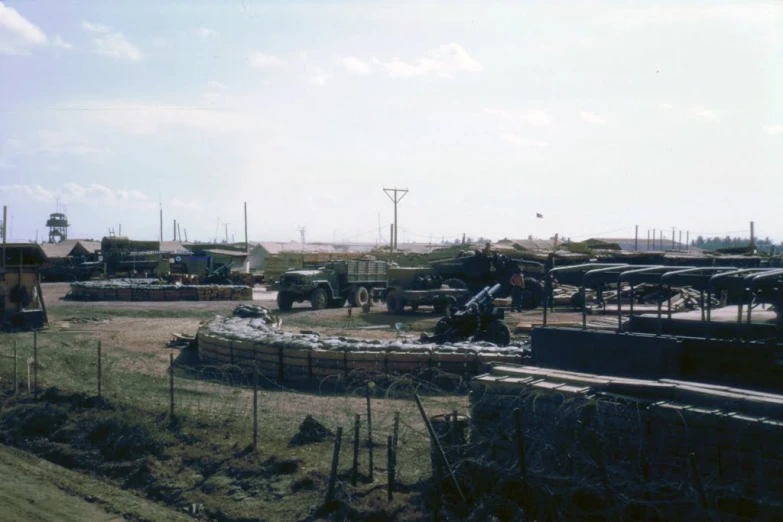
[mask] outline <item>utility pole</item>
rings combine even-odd
[[[228,243],[228,224],[230,223],[225,223],[225,241],[227,245]]]
[[[675,235],[675,227],[672,227],[672,250],[676,250]]]
[[[647,251],[650,251],[650,231],[648,228],[647,235]]]
[[[299,226],[298,229],[300,233],[300,237],[302,248],[304,251],[306,226]]]
[[[663,243],[664,235],[663,230],[660,230],[659,241],[659,247],[662,251],[663,249]]]
[[[396,187],[393,189],[389,189],[385,188],[383,189],[394,205],[394,235],[393,242],[394,248],[396,251],[398,244],[398,229],[397,208],[398,204],[404,197],[408,193],[408,189],[397,189]],[[401,195],[397,196],[399,192]]]
[[[754,227],[754,223],[752,220],[750,223],[750,245],[751,247],[755,247],[755,242]]]
[[[654,251],[656,247],[655,243],[656,241],[656,230],[657,229],[653,228],[652,233],[652,248]]]
[[[247,204],[245,201],[244,206],[244,217],[245,245],[245,249],[246,253],[249,253],[248,233],[247,222]]]
[[[122,236],[122,225],[120,222],[119,227],[119,236]]]
[[[395,250],[394,245],[394,224],[390,224],[390,250],[392,254]]]
[[[638,251],[638,225],[635,225],[635,236],[634,247],[634,251]]]
[[[686,231],[686,251],[689,251],[690,247],[689,232],[690,231]]]
[[[177,239],[177,222],[175,218],[173,221],[173,241],[176,241]]]
[[[679,239],[678,250],[682,250],[682,230],[680,230],[679,233]]]

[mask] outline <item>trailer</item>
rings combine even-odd
[[[385,302],[389,313],[394,314],[403,313],[406,307],[416,311],[421,306],[432,306],[436,313],[442,313],[452,306],[457,306],[468,299],[472,295],[469,290],[459,287],[449,287],[449,281],[444,282],[442,277],[431,267],[395,267],[389,269],[386,288],[377,293],[376,297]]]

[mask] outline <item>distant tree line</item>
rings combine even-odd
[[[750,245],[750,238],[732,237],[728,235],[722,238],[718,236],[711,238],[706,238],[699,236],[695,239],[691,241],[692,246],[706,250],[714,250],[728,248],[734,248],[748,246]],[[758,250],[767,252],[776,244],[768,237],[761,239],[756,239],[756,246]],[[783,241],[775,248],[779,250],[783,249]]]

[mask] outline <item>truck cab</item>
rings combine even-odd
[[[289,271],[282,274],[278,288],[277,303],[280,311],[289,311],[295,302],[299,303],[309,301],[314,309],[322,309],[327,307],[338,308],[343,306],[346,300],[339,295],[338,277],[334,270],[324,267],[316,269],[306,269]]]

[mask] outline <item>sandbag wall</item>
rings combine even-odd
[[[255,364],[260,374],[272,379],[305,382],[318,382],[328,378],[344,378],[353,372],[362,370],[398,374],[419,372],[430,368],[462,376],[473,376],[483,372],[491,362],[520,363],[526,360],[527,350],[521,346],[499,348],[487,343],[461,343],[449,345],[420,344],[344,338],[323,338],[314,333],[277,333],[262,320],[218,317],[200,328],[198,335],[199,360],[208,364],[229,364],[251,369]]]
[[[247,286],[225,285],[165,285],[148,283],[130,282],[98,281],[100,282],[79,282],[71,284],[71,289],[68,295],[68,299],[87,301],[251,301],[253,297],[251,288]]]
[[[518,456],[516,408],[520,411],[527,468],[541,484],[568,477],[568,484],[560,483],[561,497],[553,501],[561,508],[575,511],[559,513],[566,521],[583,515],[575,498],[615,488],[622,493],[601,502],[617,504],[621,520],[644,519],[637,510],[655,507],[657,513],[649,520],[688,520],[699,514],[697,484],[693,478],[695,468],[710,508],[725,515],[744,515],[756,520],[763,511],[783,513],[783,396],[672,380],[636,380],[531,367],[495,366],[490,372],[471,381],[471,413],[473,428],[471,439],[476,458],[498,472],[517,473]]]

